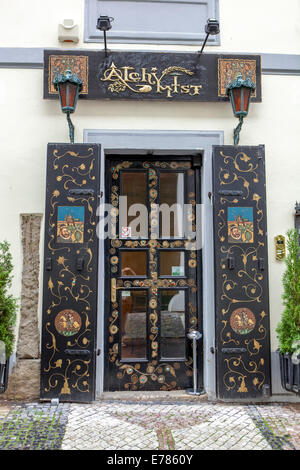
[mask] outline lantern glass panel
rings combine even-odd
[[[241,88],[237,88],[232,90],[234,103],[235,107],[235,111],[236,113],[240,113],[242,111],[241,106]]]
[[[65,83],[61,84],[60,83],[59,90],[60,97],[61,103],[61,107],[64,108],[67,106],[67,84]]]
[[[250,88],[244,88],[243,93],[243,109],[244,113],[248,113],[249,102],[250,98],[251,90]]]
[[[74,108],[75,103],[76,99],[77,85],[75,85],[71,83],[68,84],[69,90],[69,102],[68,104],[70,108]]]

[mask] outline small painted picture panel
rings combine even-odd
[[[57,243],[84,243],[84,206],[58,206],[57,229]]]
[[[228,227],[228,243],[254,243],[253,220],[253,208],[249,207],[228,207],[227,225]]]
[[[80,315],[76,311],[69,309],[65,309],[57,314],[55,318],[55,326],[58,333],[64,336],[72,336],[78,333],[81,327],[81,319]]]

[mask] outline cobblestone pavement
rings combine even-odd
[[[43,450],[47,449],[78,450],[289,450],[300,450],[300,404],[266,404],[262,405],[252,404],[247,405],[204,402],[163,402],[159,403],[143,402],[105,401],[88,404],[72,404],[28,403],[18,404],[0,402],[0,450],[20,449]]]

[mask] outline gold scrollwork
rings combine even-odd
[[[89,383],[86,379],[89,375],[89,365],[91,360],[86,361],[78,359],[71,360],[67,358],[67,365],[63,373],[55,373],[50,376],[48,382],[48,387],[45,387],[45,391],[48,392],[53,388],[57,388],[58,384],[58,378],[61,378],[63,381],[63,385],[61,389],[60,394],[64,394],[71,395],[70,382],[72,376],[76,378],[75,383],[72,384],[71,387],[83,393],[88,393],[90,388]],[[71,368],[70,374],[69,376],[69,371]]]
[[[94,149],[92,148],[88,148],[88,152],[90,152],[86,155],[81,155],[79,152],[69,151],[64,152],[62,155],[58,155],[58,149],[54,149],[53,154],[54,158],[55,156],[53,163],[53,169],[56,170],[59,168],[58,161],[59,163],[59,160],[67,156],[70,156],[76,158],[83,159],[87,159],[94,155]]]
[[[237,392],[240,393],[247,393],[248,389],[246,385],[246,379],[250,376],[252,376],[252,383],[254,387],[258,390],[260,389],[265,381],[265,375],[259,368],[264,365],[264,361],[262,357],[257,364],[255,361],[250,361],[247,368],[241,357],[232,357],[232,358],[224,360],[227,368],[227,372],[223,375],[223,382],[225,386],[227,391],[233,390],[239,385]]]

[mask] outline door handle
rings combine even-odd
[[[111,302],[116,302],[116,293],[117,289],[116,282],[116,278],[111,278]]]
[[[76,267],[77,271],[82,271],[84,267],[84,259],[82,258],[77,258],[76,261]]]

